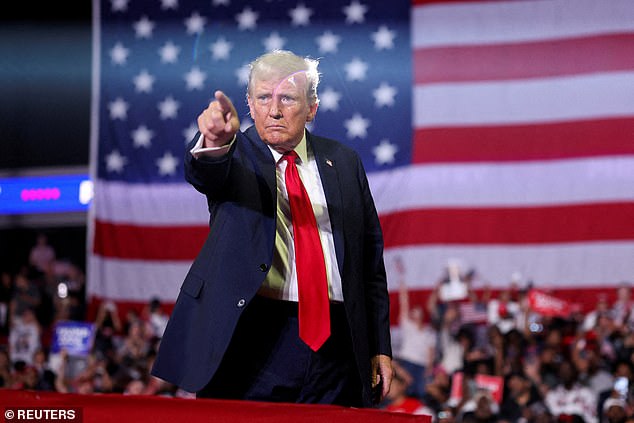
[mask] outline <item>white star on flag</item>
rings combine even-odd
[[[378,145],[373,148],[373,152],[375,156],[375,161],[378,165],[389,164],[395,162],[395,155],[398,150],[398,146],[391,144],[388,139],[382,139]]]
[[[111,10],[114,12],[123,12],[127,11],[128,5],[128,1],[130,0],[111,0]]]
[[[313,13],[311,9],[307,8],[304,4],[300,3],[296,8],[290,10],[289,14],[291,17],[293,26],[308,26],[310,17]]]
[[[376,32],[372,33],[372,38],[374,41],[375,48],[378,50],[391,49],[394,47],[394,40],[396,36],[396,32],[391,30],[387,26],[383,25]]]
[[[167,119],[172,119],[176,118],[178,110],[180,103],[171,96],[169,96],[159,103],[158,106],[160,113],[160,118],[164,120]]]
[[[363,118],[359,113],[355,113],[351,119],[348,119],[343,123],[347,130],[347,134],[348,138],[356,138],[354,137],[365,138],[367,135],[367,128],[369,127],[370,123],[369,119]]]
[[[339,101],[342,95],[330,87],[327,87],[319,96],[320,101],[319,102],[319,110],[326,111],[335,111],[339,109]]]
[[[210,49],[212,53],[213,60],[228,60],[230,52],[233,46],[233,44],[229,42],[223,37],[220,37],[210,45]]]
[[[174,156],[168,151],[161,157],[156,160],[156,164],[159,170],[158,171],[159,175],[163,176],[167,176],[172,175],[175,173],[178,163],[178,159]]]
[[[280,36],[278,32],[274,31],[276,32],[271,33],[268,37],[263,40],[263,43],[267,51],[271,51],[276,50],[283,49],[286,40]]]
[[[140,74],[134,77],[134,81],[135,89],[138,92],[144,93],[148,93],[152,91],[153,84],[156,78],[150,74],[149,74],[147,70],[143,69]]]
[[[199,14],[198,12],[194,12],[190,17],[185,20],[185,25],[187,29],[187,34],[200,34],[203,32],[207,19]]]
[[[127,116],[127,112],[129,108],[129,104],[119,97],[114,100],[115,101],[108,103],[108,107],[111,119],[115,119],[126,120]]]
[[[383,81],[378,88],[373,91],[373,95],[375,99],[375,103],[376,107],[393,106],[395,102],[395,97],[397,92],[396,88],[390,85]]]
[[[353,60],[345,65],[346,74],[349,81],[363,81],[366,77],[366,73],[368,69],[368,65],[363,61],[356,56]]]
[[[186,84],[187,90],[201,90],[204,88],[204,84],[206,77],[206,73],[202,72],[196,65],[190,71],[185,74],[184,79],[186,80]]]
[[[164,10],[174,10],[178,9],[178,0],[161,0],[161,9]]]
[[[346,16],[346,23],[363,23],[365,20],[365,14],[368,8],[364,5],[358,2],[359,1],[354,1],[349,5],[343,8],[344,13]]]
[[[133,141],[133,145],[136,147],[140,147],[149,148],[151,145],[151,140],[154,136],[154,132],[148,129],[145,125],[141,125],[136,129],[131,134]]]
[[[336,53],[338,50],[338,45],[342,38],[334,34],[330,31],[327,31],[315,39],[318,45],[320,53]]]
[[[155,25],[153,22],[149,20],[147,16],[143,16],[140,20],[134,23],[134,28],[137,38],[141,38],[148,39],[152,37],[152,33]]]
[[[119,42],[110,50],[110,56],[113,63],[117,65],[122,65],[126,63],[129,54],[129,50]]]
[[[238,28],[241,30],[254,30],[257,26],[256,24],[259,14],[253,11],[250,7],[247,7],[235,17],[238,23]]]
[[[248,63],[242,66],[235,71],[235,75],[237,76],[239,85],[246,86],[248,83],[250,71],[250,67]]]
[[[175,44],[171,41],[167,41],[159,50],[159,54],[161,58],[161,63],[170,63],[172,64],[178,62],[178,56],[180,52],[180,47]]]
[[[127,158],[121,155],[118,150],[114,150],[105,157],[106,163],[106,168],[108,172],[122,173],[124,167],[127,163]]]

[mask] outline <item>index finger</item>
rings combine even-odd
[[[222,91],[218,90],[219,91],[216,91],[214,95],[216,99],[219,103],[221,107],[223,114],[225,114],[233,111],[233,105],[231,101]]]

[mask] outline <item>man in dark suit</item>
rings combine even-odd
[[[304,126],[314,118],[318,107],[317,88],[319,80],[317,62],[282,50],[263,55],[252,63],[247,98],[254,125],[242,133],[234,105],[220,90],[198,119],[199,132],[186,151],[186,179],[207,198],[210,215],[210,234],[186,276],[159,348],[152,373],[201,397],[332,404],[370,407],[387,394],[392,378],[389,303],[383,257],[383,237],[363,166],[356,152],[338,142],[310,134]],[[302,293],[303,287],[316,281],[323,272],[325,303],[311,329],[305,329],[314,303]],[[317,226],[319,251],[306,255],[298,240],[302,217]],[[300,217],[291,180],[299,180],[311,202]],[[317,270],[302,270],[306,260],[311,261],[319,256]],[[311,330],[319,332],[315,341],[304,335]],[[296,167],[299,179],[288,175]]]

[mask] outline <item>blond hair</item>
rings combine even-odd
[[[274,50],[260,56],[250,63],[250,71],[247,92],[250,96],[252,87],[256,80],[269,80],[275,78],[282,79],[301,72],[306,75],[307,83],[307,91],[306,93],[309,104],[313,104],[318,103],[317,87],[319,83],[320,77],[318,70],[318,60],[299,56],[289,51],[283,50]]]

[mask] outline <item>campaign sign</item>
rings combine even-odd
[[[501,404],[502,400],[504,384],[504,379],[499,376],[488,375],[482,374],[476,374],[475,377],[475,383],[478,388],[485,389],[490,392],[493,399],[498,405]]]
[[[498,405],[501,404],[504,387],[504,379],[499,376],[480,374],[476,374],[467,386],[464,386],[464,376],[463,372],[455,372],[452,377],[452,386],[450,394],[450,402],[457,404],[461,402],[464,396],[463,388],[470,388],[469,397],[473,397],[476,393],[477,390],[488,391],[491,395],[491,397]]]
[[[87,356],[91,351],[94,343],[95,333],[95,325],[91,323],[72,321],[61,321],[56,324],[54,330],[51,350],[54,354],[64,350],[70,355],[77,356]]]
[[[565,318],[569,316],[572,310],[572,307],[570,303],[564,300],[558,298],[536,289],[531,289],[528,294],[529,305],[532,310],[544,316],[553,317],[561,317]]]

